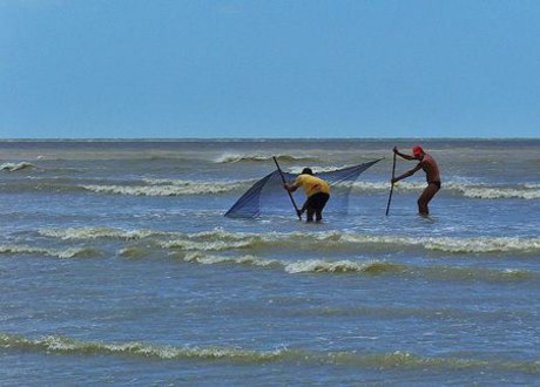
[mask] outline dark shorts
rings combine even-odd
[[[326,204],[330,196],[329,194],[324,193],[320,192],[313,195],[308,198],[304,206],[307,209],[311,209],[317,211],[322,211]]]
[[[428,185],[432,184],[436,185],[439,190],[441,187],[441,182],[439,181],[431,181],[433,182],[429,182]]]

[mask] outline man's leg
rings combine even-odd
[[[418,204],[418,210],[420,215],[428,215],[429,213],[428,204],[437,192],[438,192],[439,188],[436,184],[430,183],[425,189],[420,196],[417,202]]]
[[[315,211],[312,207],[308,207],[307,210],[307,217],[306,222],[313,222],[314,215]]]
[[[317,210],[317,220],[319,223],[322,219],[322,212],[326,205],[329,199],[329,195],[327,194],[321,194],[321,197],[319,202],[319,206]]]

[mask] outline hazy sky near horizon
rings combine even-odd
[[[118,137],[123,138],[250,137],[540,137],[540,1],[420,0],[292,0],[254,1],[77,0],[0,0],[0,138]]]

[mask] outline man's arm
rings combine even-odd
[[[415,174],[415,173],[422,168],[421,163],[419,163],[416,167],[406,172],[400,176],[392,179],[391,181],[392,183],[396,183],[398,181],[411,176]]]
[[[297,176],[295,180],[291,183],[284,183],[283,186],[286,190],[290,192],[294,192],[302,185],[302,181],[301,176]]]
[[[409,160],[416,160],[416,158],[412,156],[405,154],[402,153],[398,151],[397,146],[396,146],[393,148],[393,152],[397,155],[403,158],[404,159],[411,161]]]
[[[298,186],[297,185],[293,183],[291,184],[286,183],[282,185],[287,191],[292,192],[296,191],[298,188]]]

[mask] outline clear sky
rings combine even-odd
[[[59,137],[183,138],[192,137],[540,137],[540,1],[534,0],[370,0],[254,0],[248,1],[166,0],[0,0],[0,138]]]

